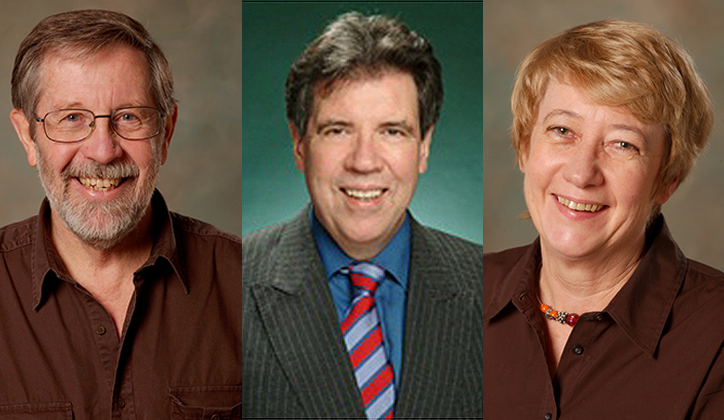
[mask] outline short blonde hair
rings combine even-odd
[[[696,70],[692,59],[680,44],[670,39],[653,27],[644,24],[615,20],[605,20],[590,23],[569,29],[541,44],[526,56],[519,66],[512,94],[511,104],[513,116],[512,143],[519,160],[528,151],[532,130],[537,118],[538,108],[550,80],[573,85],[591,100],[606,106],[622,106],[643,123],[664,123],[668,145],[658,177],[657,194],[677,180],[679,186],[689,173],[698,155],[705,146],[713,124],[713,110],[708,90]],[[654,213],[661,210],[658,205]]]

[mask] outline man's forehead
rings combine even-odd
[[[323,79],[315,83],[313,90],[314,99],[327,99],[331,94],[347,87],[351,84],[370,81],[380,80],[387,76],[394,75],[407,75],[414,81],[414,77],[412,73],[399,69],[388,67],[370,69],[362,68],[353,70],[341,77]],[[415,83],[415,90],[418,95],[417,86]]]
[[[57,48],[47,53],[41,61],[38,68],[37,91],[37,96],[36,105],[47,92],[46,86],[51,76],[60,77],[66,76],[60,68],[66,64],[77,64],[79,68],[83,68],[91,70],[102,65],[103,58],[111,58],[118,57],[120,52],[126,54],[138,63],[137,68],[144,73],[144,77],[149,86],[151,82],[147,58],[144,53],[137,49],[123,44],[112,44],[99,49],[92,49],[82,46],[74,46]]]
[[[365,71],[357,70],[351,73],[346,77],[335,79],[328,79],[316,82],[312,90],[310,122],[312,122],[319,117],[320,104],[331,97],[335,94],[353,85],[361,83],[379,81],[388,76],[408,76],[412,82],[416,98],[414,112],[419,114],[417,99],[420,93],[417,90],[417,86],[411,73],[395,69],[381,69],[374,71],[369,70]]]

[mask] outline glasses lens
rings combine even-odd
[[[94,119],[94,115],[90,112],[86,110],[70,109],[51,111],[45,116],[44,123],[44,127],[46,134],[50,139],[61,142],[73,142],[82,140],[91,133]]]
[[[149,107],[130,107],[115,110],[111,117],[112,124],[117,134],[124,138],[131,140],[138,140],[147,139],[155,136],[160,133],[162,125],[162,115],[157,109]]]

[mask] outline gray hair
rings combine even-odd
[[[68,54],[78,57],[90,56],[106,48],[118,45],[129,46],[143,53],[147,59],[150,78],[150,90],[156,105],[166,114],[171,114],[175,105],[173,82],[170,66],[159,46],[152,39],[149,33],[140,23],[126,15],[120,13],[102,10],[80,10],[53,15],[41,20],[23,41],[16,56],[12,75],[11,88],[13,108],[22,109],[28,118],[32,117],[40,95],[40,78],[42,63],[49,54],[56,53]]]
[[[386,71],[399,71],[410,74],[413,78],[417,89],[420,130],[422,135],[437,122],[443,98],[443,91],[440,64],[434,56],[430,43],[396,19],[382,15],[365,16],[355,11],[340,16],[328,26],[318,38],[312,42],[292,65],[286,81],[286,96],[287,118],[299,131],[301,136],[305,136],[309,119],[314,109],[314,92],[320,87],[322,92],[329,92],[337,82],[378,75]]]

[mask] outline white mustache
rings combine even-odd
[[[72,178],[98,178],[102,179],[117,178],[123,178],[138,177],[140,172],[138,167],[135,163],[127,161],[114,161],[108,164],[103,164],[93,163],[82,165],[72,164],[64,169],[61,174],[64,181]]]

